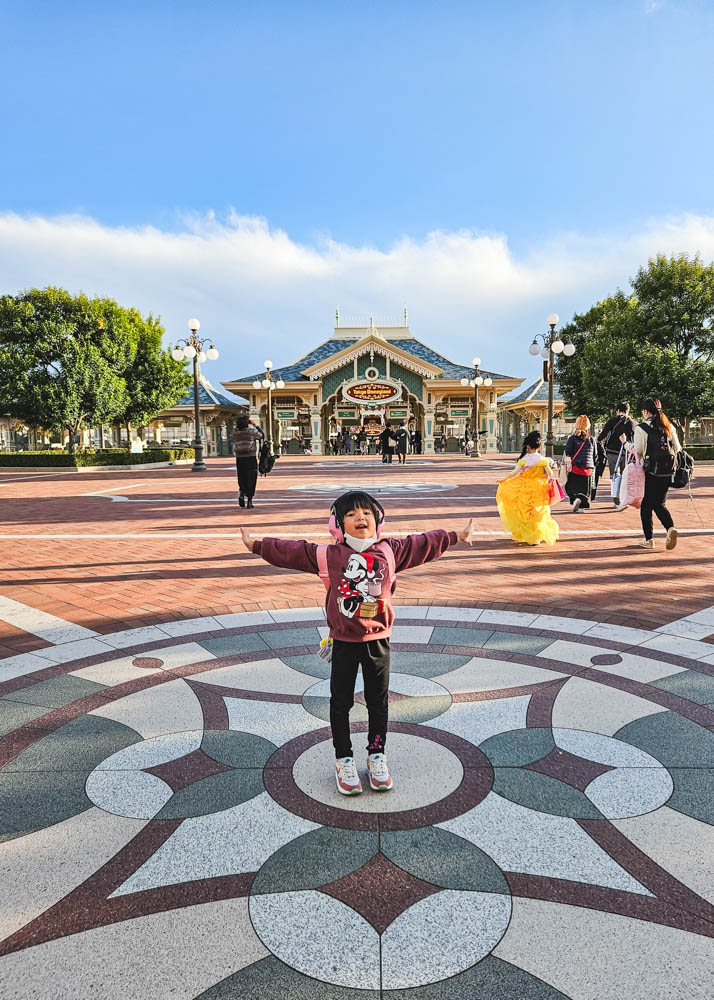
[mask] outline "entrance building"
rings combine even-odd
[[[373,445],[386,423],[396,427],[402,422],[421,438],[421,451],[458,450],[466,430],[474,427],[475,391],[478,395],[481,452],[496,452],[499,444],[498,398],[520,386],[523,380],[481,368],[481,376],[493,379],[493,385],[476,389],[461,384],[461,379],[473,376],[473,367],[453,362],[413,336],[409,328],[405,309],[402,325],[380,323],[379,329],[372,319],[342,325],[338,311],[333,335],[293,363],[272,365],[273,380],[284,385],[271,391],[270,407],[273,421],[273,440],[280,441],[283,452],[326,454],[337,435],[349,430],[353,439],[362,432]],[[249,400],[251,417],[267,431],[268,417],[268,389],[254,389],[254,382],[264,380],[264,373],[256,373],[222,383],[228,391]]]

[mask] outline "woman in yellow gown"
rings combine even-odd
[[[515,541],[536,545],[542,542],[552,546],[559,537],[559,529],[550,512],[550,482],[554,475],[551,460],[540,455],[541,437],[539,432],[532,430],[525,439],[525,452],[509,475],[499,482],[497,493],[497,505],[502,524],[511,534]]]

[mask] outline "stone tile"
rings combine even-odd
[[[198,643],[204,648],[218,657],[228,656],[248,652],[263,650],[267,651],[269,647],[259,634],[251,632],[222,636],[204,640]]]
[[[263,638],[269,647],[274,649],[298,646],[311,646],[318,647],[321,636],[316,627],[305,627],[303,628],[287,629],[276,631],[267,631],[262,633]]]
[[[672,635],[658,634],[640,644],[642,648],[651,648],[681,656],[690,657],[694,659],[703,659],[712,655],[712,645],[707,643]]]
[[[258,873],[251,889],[253,895],[268,893],[315,889],[337,880],[361,868],[379,851],[380,840],[377,831],[342,830],[328,827],[319,827],[291,841],[270,857]]]
[[[97,766],[98,771],[125,771],[152,768],[189,754],[200,747],[203,734],[201,730],[191,732],[175,732],[136,742],[103,759]]]
[[[527,654],[536,654],[550,644],[550,639],[541,637],[507,632],[495,632],[484,644],[484,648],[491,648]]]
[[[295,656],[285,656],[281,658],[284,663],[292,669],[302,672],[311,677],[325,679],[330,677],[331,673],[331,665],[324,660],[315,653]],[[394,663],[394,658],[396,654],[392,651],[391,656],[391,662]]]
[[[682,620],[657,627],[655,631],[663,634],[672,635],[695,640],[703,639],[712,634],[714,627],[708,624],[703,625],[687,619]]]
[[[435,626],[430,640],[432,644],[482,647],[493,634],[493,630],[475,629],[444,626]]]
[[[436,719],[425,722],[425,725],[450,732],[477,745],[495,734],[525,727],[527,712],[530,696],[520,696],[507,699],[477,702],[454,703],[448,711]]]
[[[573,729],[553,728],[552,733],[556,746],[574,755],[612,767],[649,768],[661,768],[662,765],[647,752],[620,740],[596,733]]]
[[[602,815],[582,791],[558,779],[530,770],[513,767],[495,767],[494,773],[493,791],[512,802],[517,803],[540,813],[582,819],[601,819]]]
[[[322,741],[304,752],[293,765],[293,777],[297,786],[311,798],[337,809],[363,813],[391,813],[419,808],[441,800],[458,788],[463,779],[464,771],[460,760],[446,747],[420,737],[392,732],[388,734],[387,749],[390,771],[394,780],[394,788],[387,793],[371,794],[367,787],[366,751],[356,754],[365,793],[360,796],[341,796],[336,793],[334,774],[334,751],[330,739]],[[354,742],[361,744],[367,737],[359,733]],[[419,775],[418,784],[412,779],[415,774]]]
[[[228,629],[269,624],[273,622],[270,612],[266,611],[255,611],[253,612],[248,612],[218,615],[213,616],[215,621],[223,628]]]
[[[279,746],[302,734],[324,726],[322,722],[305,710],[302,705],[238,699],[226,696],[225,701],[228,713],[230,729],[251,733],[262,737]]]
[[[646,889],[621,867],[584,832],[574,819],[541,813],[503,798],[493,792],[467,813],[437,825],[470,841],[491,857],[502,870],[573,880],[649,895]]]
[[[671,797],[674,787],[671,775],[665,768],[649,767],[628,768],[621,767],[595,778],[585,789],[586,796],[603,816],[610,820],[641,815],[657,810]]]
[[[328,983],[355,989],[380,990],[380,943],[378,934],[361,915],[336,899],[319,892],[308,890],[304,891],[250,897],[250,914],[253,925],[259,937],[271,952],[286,964],[306,975]],[[334,940],[350,941],[350,949],[341,949],[340,962],[335,962]],[[330,928],[330,934],[324,934],[324,928]]]
[[[669,692],[698,704],[709,705],[714,704],[714,677],[694,670],[676,668],[673,670],[669,670],[667,675],[652,682],[652,686]]]
[[[166,632],[157,626],[146,626],[102,635],[102,641],[115,648],[124,648],[152,642],[163,642],[166,638]]]
[[[273,622],[323,621],[325,617],[325,610],[324,606],[315,606],[307,608],[290,608],[270,610],[268,613]]]
[[[563,687],[557,696],[553,707],[552,720],[553,725],[565,729],[581,729],[599,733],[609,736],[614,736],[626,725],[636,719],[661,713],[667,711],[663,707],[625,692],[573,676]]]
[[[160,671],[163,667],[133,667],[133,661],[138,658],[132,654],[128,656],[72,671],[68,676],[78,677],[88,681],[92,681],[108,687],[112,687],[139,679]]]
[[[111,719],[101,717],[81,716],[69,721],[55,730],[49,731],[6,764],[1,773],[15,772],[29,772],[76,771],[81,774],[87,774],[106,758],[129,745],[139,741],[139,734],[132,729]]]
[[[48,660],[35,653],[23,653],[0,659],[0,683],[41,670],[47,669],[49,665]]]
[[[388,1000],[475,1000],[482,997],[497,998],[501,1000],[570,1000],[564,994],[516,966],[498,959],[490,955],[468,970],[454,977],[422,987],[390,991]]]
[[[714,606],[710,607],[689,615],[679,621],[689,621],[703,625],[710,625],[714,633]]]
[[[303,975],[272,956],[270,956],[229,977],[199,996],[195,1000],[266,1000],[273,997],[294,1000],[380,1000],[381,992],[376,990],[356,989],[329,984]]]
[[[439,677],[439,683],[454,694],[483,691],[492,691],[548,682],[561,679],[566,675],[547,669],[522,664],[508,660],[496,660],[474,657],[463,666]]]
[[[62,644],[58,646],[44,647],[37,655],[41,656],[44,660],[53,663],[65,663],[100,654],[114,652],[113,647],[104,642],[94,638],[89,638]]]
[[[673,712],[666,712],[638,719],[630,723],[617,732],[617,738],[632,744],[650,754],[668,768],[714,768],[714,733],[692,721]]]
[[[206,649],[200,642],[194,642],[154,649],[140,655],[143,656],[162,660],[162,668],[168,670],[183,666],[205,662],[216,658],[215,654]]]
[[[77,771],[10,771],[7,766],[0,773],[0,846],[2,841],[23,836],[27,833],[57,824],[88,809],[91,804],[84,791],[85,773]]]
[[[194,693],[185,681],[177,679],[130,695],[91,711],[90,715],[115,720],[133,729],[146,739],[167,733],[200,730],[203,725],[203,715],[200,704]]]
[[[552,615],[539,615],[532,623],[533,629],[561,632],[567,635],[572,634],[578,635],[583,634],[596,624],[594,620],[572,618]]]
[[[427,614],[430,609],[428,605],[395,605],[394,608],[396,620],[405,619],[410,619],[415,620],[427,618]]]
[[[405,652],[392,650],[390,656],[391,670],[397,673],[407,674],[431,678],[435,678],[467,663],[470,658],[466,655],[430,652],[430,650]]]
[[[652,636],[652,631],[605,623],[599,623],[588,629],[583,635],[624,643],[633,644],[643,643]]]
[[[507,625],[512,625],[524,627],[531,626],[538,616],[534,614],[519,612],[487,609],[483,611],[478,619],[480,623],[485,623]]]
[[[714,904],[714,870],[709,860],[714,856],[714,827],[664,805],[655,811],[648,814],[613,821],[615,827],[656,863],[703,898]]]
[[[609,653],[603,648],[585,643],[556,640],[543,649],[539,654],[542,658],[559,660],[577,666],[587,667],[594,666],[598,671],[647,683],[658,678],[686,669],[659,660],[651,659],[645,655],[625,651],[610,655],[618,657],[620,662],[612,664],[604,664],[600,662],[593,662],[593,658],[599,659]]]
[[[411,643],[426,644],[430,641],[433,630],[433,626],[408,626],[394,625],[392,629],[392,642],[397,643]]]
[[[511,896],[489,893],[445,890],[421,900],[399,915],[383,932],[381,946],[382,968],[382,986],[386,990],[416,987],[453,976],[474,965],[489,953],[505,932],[511,912]]]
[[[221,623],[211,616],[207,617],[179,620],[171,622],[162,623],[159,627],[163,632],[171,637],[190,636],[198,635],[203,632],[216,631],[222,628]]]
[[[476,608],[470,608],[430,606],[426,617],[428,621],[437,620],[441,620],[459,622],[473,622],[478,621],[484,609]]]
[[[157,816],[162,808],[172,799],[173,793],[169,785],[155,775],[136,770],[132,771],[120,771],[95,769],[87,778],[85,786],[86,795],[93,804],[107,813],[122,817],[145,820],[149,820]]]
[[[708,824],[714,826],[714,768],[694,767],[690,768],[669,768],[674,782],[674,791],[667,805],[679,812]]]
[[[708,997],[714,974],[714,950],[711,939],[652,923],[574,906],[528,899],[514,898],[511,921],[507,933],[493,952],[496,957],[519,965],[564,993],[579,1000],[651,1000],[662,997],[703,998]]]
[[[396,865],[427,883],[448,889],[496,893],[510,895],[510,889],[502,872],[489,857],[475,846],[462,838],[435,827],[423,827],[417,829],[395,832],[382,832],[378,841],[383,854]]]
[[[0,939],[7,937],[52,906],[99,869],[141,831],[145,824],[139,821],[109,815],[98,808],[91,808],[47,828],[0,845],[0,880],[7,886],[12,886],[12,892],[0,893]]]
[[[31,705],[0,699],[0,736],[10,733],[21,726],[34,720],[45,714],[47,710],[44,706]]]
[[[28,686],[4,696],[4,700],[44,707],[48,709],[64,706],[82,698],[106,689],[106,685],[89,680],[66,674]]]
[[[3,958],[4,982],[10,996],[27,997],[33,1000],[94,1000],[119,996],[124,1000],[146,1000],[163,997],[179,1000],[192,1000],[197,994],[239,969],[264,957],[268,953],[254,933],[249,920],[247,897],[194,905],[133,919],[58,939]],[[53,969],[49,979],[47,969]]]
[[[275,658],[237,664],[195,675],[195,680],[206,683],[244,690],[282,693],[300,695],[314,683],[314,679],[287,666],[282,660]]]
[[[0,595],[0,621],[4,621],[15,627],[31,633],[49,642],[56,643],[87,638],[97,635],[94,631],[72,623],[56,616],[14,600]]]
[[[278,850],[296,838],[317,828],[316,824],[289,813],[264,792],[255,798],[224,811],[186,819],[158,850],[114,892],[114,897],[157,887],[226,875],[257,871]]]

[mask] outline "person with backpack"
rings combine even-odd
[[[387,464],[392,464],[393,455],[397,442],[390,424],[387,423],[384,429],[379,436],[382,458],[382,463]]]
[[[395,453],[397,454],[399,464],[406,464],[406,458],[409,439],[409,435],[407,430],[403,421],[402,421],[394,436],[396,443]]]
[[[326,616],[329,633],[328,645],[331,665],[330,692],[330,723],[336,760],[334,774],[338,792],[343,795],[360,795],[363,786],[353,755],[349,718],[354,699],[356,678],[361,664],[368,717],[367,769],[370,788],[376,792],[387,792],[394,786],[385,755],[389,711],[390,641],[394,616],[392,597],[400,572],[434,560],[460,541],[471,545],[475,531],[472,517],[460,531],[438,529],[402,537],[381,537],[386,513],[380,503],[362,489],[342,494],[331,506],[328,528],[336,543],[322,546],[303,540],[287,540],[266,536],[257,540],[243,527],[241,533],[244,547],[272,565],[319,575],[326,589]]]
[[[250,421],[246,413],[240,413],[236,419],[236,424],[233,438],[239,493],[238,503],[242,507],[253,508],[253,501],[258,475],[258,463],[256,455],[256,447],[259,442],[264,442],[264,435],[262,431],[254,422]]]
[[[607,421],[596,440],[604,446],[606,454],[606,463],[608,467],[611,481],[616,472],[621,473],[624,466],[624,456],[620,457],[618,469],[618,458],[622,452],[620,445],[621,435],[625,435],[626,441],[633,442],[635,430],[635,422],[629,415],[629,403],[623,401],[618,403],[616,407],[616,414]],[[612,497],[614,505],[618,507],[620,502],[618,497]],[[604,465],[599,474],[598,479],[604,470]]]
[[[665,550],[671,551],[676,547],[678,536],[672,517],[666,506],[666,498],[677,464],[677,456],[681,448],[675,429],[662,410],[660,400],[649,396],[642,404],[643,421],[635,428],[634,440],[631,444],[627,442],[626,434],[620,435],[620,440],[630,452],[633,448],[643,462],[645,473],[644,495],[640,507],[640,514],[644,537],[638,544],[643,549],[651,550],[655,548],[653,533],[653,512],[666,530]]]
[[[564,448],[564,459],[567,471],[567,478],[564,488],[569,499],[574,513],[581,512],[589,508],[592,493],[595,467],[596,448],[594,439],[590,435],[590,422],[588,417],[584,414],[577,417],[574,432],[569,438]]]

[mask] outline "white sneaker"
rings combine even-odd
[[[336,759],[335,774],[336,782],[338,791],[344,795],[353,795],[360,794],[363,790],[360,778],[353,757],[345,757]]]
[[[393,786],[393,780],[389,772],[385,755],[382,753],[375,753],[369,755],[367,760],[370,788],[375,791],[385,791],[390,790]]]
[[[580,498],[576,498],[573,503],[572,507],[573,513],[577,513],[579,510],[582,502]]]
[[[643,539],[637,543],[638,547],[648,550],[654,550],[655,546],[654,539]]]
[[[665,549],[669,551],[673,550],[676,546],[678,538],[678,530],[674,527],[668,528],[666,539]]]

